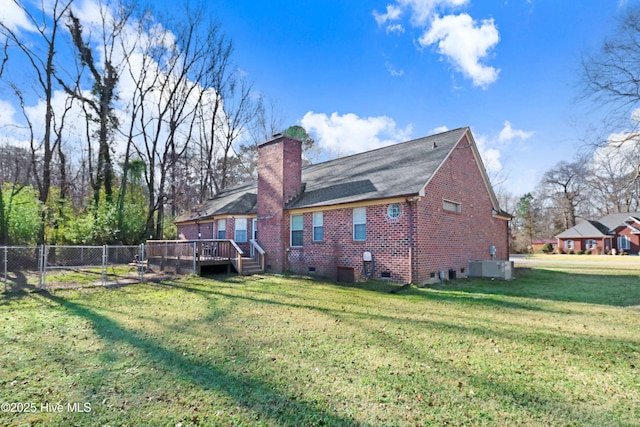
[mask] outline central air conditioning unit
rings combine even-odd
[[[493,278],[497,278],[507,280],[511,280],[515,278],[515,270],[513,261],[489,260],[477,260],[471,261],[468,262],[468,277]]]

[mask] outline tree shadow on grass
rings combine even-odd
[[[637,275],[605,275],[561,272],[539,268],[517,268],[516,279],[510,281],[483,279],[467,279],[429,286],[429,289],[453,291],[476,295],[489,295],[526,298],[565,302],[581,303],[627,307],[640,305],[640,281]]]
[[[179,378],[183,378],[204,389],[216,389],[231,397],[241,406],[283,426],[311,425],[315,424],[329,426],[366,426],[361,423],[318,408],[314,404],[286,394],[286,392],[278,390],[276,384],[271,384],[260,379],[232,374],[219,367],[193,360],[180,353],[165,347],[154,340],[134,331],[124,328],[113,320],[91,309],[48,292],[42,292],[43,296],[65,308],[72,314],[90,321],[94,330],[103,340],[120,344],[128,344],[140,350],[150,359],[163,365],[168,372],[172,372]]]
[[[3,294],[3,298],[0,298],[0,305],[8,304],[11,301],[20,299],[26,297],[32,292],[39,290],[37,284],[31,283],[29,282],[37,281],[37,272],[30,276],[21,271],[12,271],[14,272],[9,272],[0,285],[0,290],[6,291]]]

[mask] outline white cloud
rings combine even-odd
[[[500,132],[498,139],[501,142],[508,142],[514,139],[520,139],[525,140],[531,137],[535,133],[531,131],[526,131],[515,129],[513,129],[511,124],[509,121],[505,121],[503,129]]]
[[[638,164],[640,163],[640,134],[636,132],[627,133],[621,132],[611,134],[608,139],[607,145],[596,150],[593,155],[591,166],[595,171],[607,171],[616,173],[622,175],[632,173],[637,171]]]
[[[500,172],[503,168],[500,158],[501,158],[501,151],[495,146],[495,142],[489,137],[482,135],[475,135],[475,141],[479,151],[486,170],[490,175]]]
[[[379,26],[381,26],[390,21],[398,20],[402,12],[402,10],[400,7],[392,5],[387,5],[386,13],[380,13],[376,11],[372,12],[374,17]]]
[[[432,16],[436,10],[459,7],[467,4],[470,0],[397,0],[403,9],[410,9],[411,13],[411,22],[417,26],[423,26],[431,20]]]
[[[456,70],[472,80],[474,85],[484,88],[496,81],[500,70],[483,63],[488,57],[491,51],[498,43],[500,38],[498,30],[493,19],[486,19],[478,22],[465,12],[455,16],[452,11],[467,5],[470,0],[398,0],[393,4],[388,5],[385,13],[373,12],[374,17],[380,27],[385,26],[387,33],[404,34],[404,27],[399,23],[404,13],[408,12],[410,16],[409,21],[413,26],[425,29],[418,41],[419,47],[423,48],[427,46],[436,45],[438,53],[452,63]]]
[[[485,135],[475,134],[475,139],[486,169],[490,176],[502,171],[504,167],[502,163],[504,153],[509,154],[511,147],[510,143],[517,140],[523,141],[534,135],[534,132],[514,129],[508,120],[504,122],[504,128],[496,135],[494,134],[489,136]]]
[[[387,33],[391,33],[402,34],[405,32],[405,27],[400,24],[393,24],[395,25],[391,25],[387,26],[386,31]]]
[[[483,20],[479,26],[469,15],[464,13],[459,15],[451,15],[435,18],[429,30],[425,32],[419,40],[420,45],[425,46],[437,44],[439,53],[448,58],[460,72],[473,80],[474,85],[485,88],[497,80],[499,71],[491,66],[483,65],[480,61],[488,56],[489,52],[499,42],[499,34],[493,19]]]
[[[0,100],[0,129],[2,129],[10,126],[14,126],[16,122],[15,119],[15,115],[16,111],[12,104],[6,101]]]
[[[431,134],[436,134],[445,132],[449,130],[447,126],[446,125],[442,125],[433,129],[430,133]]]
[[[5,1],[2,6],[2,17],[1,22],[12,31],[20,31],[20,29],[24,29],[28,31],[33,31],[36,29],[29,20],[22,9],[14,1]]]
[[[323,113],[315,113],[310,111],[301,119],[301,125],[314,136],[319,147],[327,151],[343,155],[363,152],[410,139],[412,124],[403,129],[399,129],[393,119],[383,116],[362,118],[352,113],[341,115],[335,112],[328,116]]]
[[[386,61],[385,65],[391,76],[395,77],[399,77],[403,75],[405,71],[396,69],[391,63],[387,62]]]

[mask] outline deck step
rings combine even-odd
[[[254,260],[255,259],[249,258],[243,258],[242,261],[242,275],[251,275],[255,274],[262,273],[263,271],[259,263]]]

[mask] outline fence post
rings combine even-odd
[[[108,254],[107,245],[103,245],[102,247],[103,251],[102,258],[102,286],[106,286],[106,276],[108,260]]]
[[[8,272],[8,249],[5,245],[4,248],[4,290],[5,294],[7,292]]]
[[[46,257],[46,246],[43,244],[39,246],[38,262],[39,266],[39,288],[44,290],[46,287],[46,266],[47,262]]]
[[[144,272],[145,250],[145,246],[144,244],[140,244],[139,246],[138,265],[139,283],[143,283],[144,279]]]

